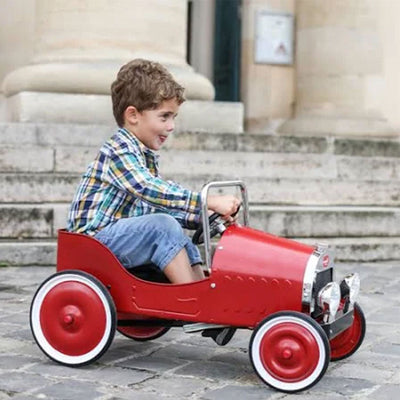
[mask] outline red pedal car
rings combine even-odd
[[[338,283],[334,281],[334,267],[332,255],[324,245],[314,247],[271,235],[248,227],[248,203],[245,185],[241,181],[211,182],[202,189],[202,225],[194,235],[196,242],[204,241],[207,279],[187,284],[169,284],[158,269],[147,266],[135,268],[132,273],[124,268],[110,250],[94,238],[61,230],[58,237],[57,272],[42,283],[33,298],[30,313],[31,330],[38,345],[49,358],[64,365],[79,366],[91,363],[103,355],[111,344],[116,330],[128,337],[140,341],[155,339],[163,335],[172,327],[182,327],[187,332],[225,326],[252,330],[249,346],[250,361],[259,377],[267,384],[280,391],[295,392],[309,388],[319,381],[326,371],[330,360],[334,361],[348,357],[358,349],[364,339],[366,324],[363,312],[357,303],[360,281],[356,273],[347,275]],[[206,198],[210,187],[239,186],[243,197],[242,203],[244,224],[224,227],[215,214],[208,219]],[[211,237],[221,235],[212,255]]]

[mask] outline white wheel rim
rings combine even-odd
[[[112,325],[112,319],[111,312],[108,301],[104,294],[94,282],[83,276],[75,274],[63,274],[56,276],[45,283],[36,294],[31,311],[31,325],[37,342],[44,352],[54,359],[65,364],[75,365],[87,362],[96,357],[101,352],[108,341],[111,333]],[[92,289],[100,299],[103,305],[106,316],[106,325],[101,341],[90,351],[82,355],[75,356],[67,355],[58,351],[49,343],[44,334],[40,322],[40,313],[42,304],[47,294],[57,285],[69,281],[75,281],[86,285]]]
[[[312,385],[319,377],[324,368],[325,362],[327,356],[323,340],[319,332],[310,324],[299,318],[291,316],[281,316],[270,320],[260,327],[255,336],[251,348],[251,354],[254,366],[261,378],[270,385],[278,389],[286,391],[297,391]],[[293,323],[301,326],[307,329],[313,336],[317,343],[318,347],[319,357],[317,365],[312,373],[304,380],[296,382],[284,382],[277,379],[266,370],[261,359],[261,345],[264,335],[272,328],[281,323]]]

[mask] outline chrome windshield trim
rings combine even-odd
[[[245,226],[249,226],[249,210],[247,190],[245,185],[243,181],[237,180],[232,181],[216,181],[207,183],[201,190],[201,216],[203,228],[204,246],[205,254],[205,258],[207,269],[210,274],[211,270],[211,250],[210,229],[208,215],[208,208],[207,199],[210,188],[221,187],[233,187],[237,186],[240,188],[242,199],[243,217]]]

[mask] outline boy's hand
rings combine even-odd
[[[239,199],[234,196],[230,195],[209,195],[207,200],[209,209],[221,215],[223,219],[229,223],[235,222],[237,218],[237,215],[232,218],[232,214],[235,214],[239,207],[241,203]]]

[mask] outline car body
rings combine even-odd
[[[60,230],[58,237],[57,272],[42,283],[34,296],[31,307],[31,328],[36,341],[47,356],[64,365],[79,366],[94,362],[107,350],[113,339],[116,330],[135,340],[150,340],[161,336],[171,327],[180,326],[190,333],[200,327],[232,327],[252,330],[249,353],[255,371],[265,383],[281,391],[296,392],[312,386],[324,375],[330,361],[345,358],[354,353],[362,343],[365,332],[365,319],[361,309],[356,302],[359,286],[358,274],[350,274],[337,284],[334,280],[334,265],[332,253],[325,245],[311,246],[256,230],[248,226],[247,191],[242,181],[212,182],[205,186],[202,192],[204,240],[207,276],[204,280],[179,285],[147,280],[134,275],[123,267],[114,254],[98,240],[90,236]],[[211,187],[240,186],[243,198],[244,225],[235,224],[225,228],[209,226],[206,198]],[[213,254],[210,232],[222,232]]]

